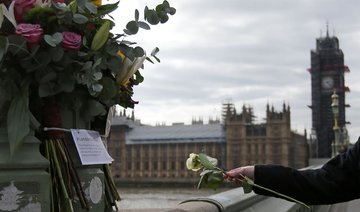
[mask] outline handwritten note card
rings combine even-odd
[[[80,157],[81,162],[83,165],[106,164],[110,164],[113,160],[109,154],[108,153],[104,145],[98,132],[97,131],[93,131],[81,129],[71,129],[71,131],[75,144],[76,147]]]

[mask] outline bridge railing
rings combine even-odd
[[[242,188],[236,188],[230,190],[205,197],[199,197],[186,200],[180,203],[175,207],[170,209],[164,210],[168,212],[207,212],[237,212],[241,211],[248,212],[256,212],[260,211],[275,212],[303,212],[308,211],[331,212],[336,212],[340,211],[345,212],[356,212],[360,211],[360,199],[347,202],[330,205],[321,205],[311,206],[311,210],[302,205],[278,198],[258,195],[253,192],[244,195]],[[311,161],[312,165],[304,169],[316,168],[320,167],[327,160],[320,160],[316,161]]]

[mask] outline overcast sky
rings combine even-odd
[[[209,118],[220,118],[222,103],[231,100],[239,112],[244,103],[253,107],[258,122],[262,122],[265,117],[266,104],[274,105],[275,111],[280,111],[284,102],[290,105],[291,110],[292,128],[300,133],[311,129],[311,110],[306,106],[311,104],[310,75],[307,70],[310,66],[310,51],[315,48],[315,39],[326,34],[326,23],[329,22],[329,33],[338,37],[345,56],[345,64],[349,66],[351,72],[345,75],[345,81],[351,92],[346,94],[346,102],[352,106],[346,110],[347,119],[352,124],[347,126],[353,143],[360,134],[360,86],[357,82],[360,78],[360,22],[359,17],[360,1],[318,0],[225,0],[221,1],[209,0],[169,0],[170,4],[176,8],[177,12],[166,24],[153,26],[150,31],[140,31],[138,35],[129,37],[128,40],[136,41],[150,53],[153,47],[159,47],[161,63],[153,64],[146,62],[142,73],[146,80],[135,89],[134,99],[141,102],[135,106],[135,116],[145,124],[184,122],[188,125],[194,117],[198,120],[201,116],[206,124]],[[115,32],[120,34],[128,20],[133,19],[135,7],[139,9],[143,18],[142,12],[145,5],[151,7],[163,1],[121,0],[119,9],[114,15],[118,23]]]

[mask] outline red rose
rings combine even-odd
[[[19,35],[23,37],[29,44],[34,45],[38,44],[42,39],[43,37],[43,30],[39,24],[27,24],[23,23],[18,25],[17,26],[15,32]]]
[[[81,35],[77,34],[78,33],[68,32],[64,32],[62,33],[63,37],[62,45],[65,50],[79,50],[81,45],[82,39]]]
[[[15,0],[14,10],[15,16],[16,21],[18,22],[22,22],[23,20],[23,16],[27,11],[31,9],[35,6],[36,0]]]

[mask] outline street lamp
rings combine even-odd
[[[333,146],[332,150],[332,156],[336,156],[339,151],[339,149],[340,143],[339,145],[340,135],[340,128],[338,123],[339,113],[339,97],[336,93],[335,91],[334,91],[331,97],[332,98],[332,102],[331,106],[334,119],[334,124],[333,128],[334,132],[334,140],[332,146]]]

